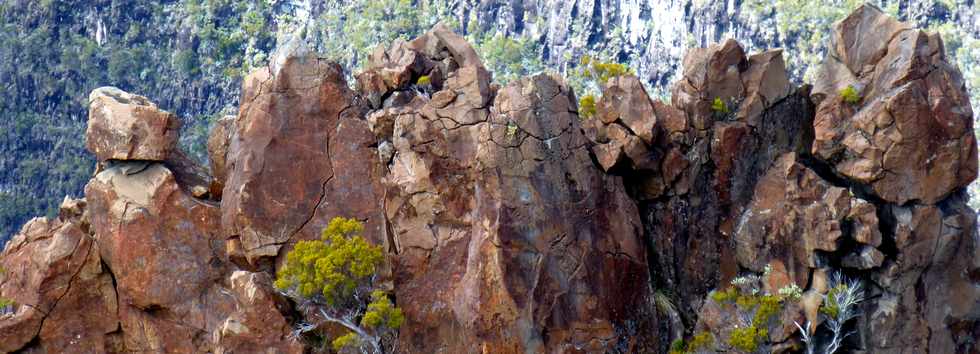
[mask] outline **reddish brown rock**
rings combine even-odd
[[[280,313],[289,307],[284,299],[277,295],[273,290],[271,278],[268,274],[242,271],[234,271],[229,278],[230,291],[236,299],[235,311],[220,324],[211,335],[215,346],[214,353],[229,353],[252,352],[259,348],[267,352],[284,353],[303,353],[303,345],[298,341],[287,338],[292,329]]]
[[[634,135],[640,138],[645,144],[650,145],[654,144],[655,132],[657,123],[653,105],[642,84],[636,76],[629,75],[612,78],[607,82],[601,99],[597,105],[597,118],[605,124],[619,122],[628,129]]]
[[[100,172],[85,188],[91,214],[101,216],[92,220],[92,228],[103,261],[113,272],[119,304],[118,316],[123,347],[129,351],[200,352],[240,342],[227,332],[226,323],[250,323],[249,340],[265,347],[275,347],[294,352],[302,350],[287,338],[290,329],[277,308],[269,306],[268,299],[257,301],[255,291],[271,292],[271,286],[265,282],[264,289],[252,284],[250,291],[238,291],[234,276],[226,280],[234,269],[224,252],[223,238],[220,234],[220,214],[217,206],[200,201],[187,194],[178,184],[174,174],[161,164],[120,162]],[[264,318],[265,326],[255,326],[254,316]],[[248,307],[241,304],[256,304],[261,306]]]
[[[13,313],[0,316],[0,352],[11,352],[26,348],[30,352],[53,353],[85,353],[113,351],[113,335],[119,325],[115,316],[117,309],[116,296],[111,277],[101,264],[97,245],[87,233],[88,225],[85,217],[80,214],[56,219],[35,218],[23,227],[7,244],[0,256],[0,268],[5,269],[0,275],[0,296],[14,301]],[[84,209],[84,201],[67,200],[63,214],[73,214]]]
[[[821,255],[838,251],[846,239],[857,240],[859,233],[855,228],[843,225],[855,225],[852,205],[860,209],[866,202],[855,197],[846,189],[834,186],[820,178],[816,173],[799,163],[795,154],[786,154],[776,161],[757,185],[752,202],[736,224],[735,247],[739,263],[745,269],[761,273],[766,265],[776,262],[783,265],[794,283],[802,288],[808,284],[811,270],[828,262]],[[878,219],[872,215],[859,220],[864,228],[878,229]],[[866,246],[870,263],[881,262],[881,252],[870,246]],[[874,266],[862,266],[853,268],[866,269]],[[867,265],[862,262],[854,265]]]
[[[813,91],[813,98],[819,105],[814,121],[815,137],[813,153],[833,165],[838,173],[856,182],[870,186],[876,194],[886,201],[901,204],[911,200],[934,204],[977,177],[977,149],[972,127],[973,114],[960,72],[947,59],[942,41],[938,35],[916,30],[889,17],[873,6],[865,5],[837,24],[831,38],[830,52],[820,68]],[[857,103],[846,103],[841,92],[850,87],[860,96]]]
[[[616,177],[604,177],[590,161],[584,136],[580,132],[568,88],[544,74],[520,81],[500,90],[494,99],[487,72],[464,54],[472,50],[444,43],[450,55],[431,50],[431,35],[412,42],[427,60],[438,61],[451,57],[461,68],[449,71],[442,89],[430,97],[418,96],[407,105],[388,108],[368,115],[378,139],[391,142],[393,158],[387,166],[385,210],[396,255],[393,266],[395,292],[409,322],[402,330],[400,347],[409,352],[542,352],[603,351],[617,345],[648,349],[653,340],[630,330],[627,322],[646,323],[636,314],[651,311],[640,304],[647,296],[645,257],[642,247],[638,214]]]
[[[172,114],[161,110],[144,97],[128,93],[113,87],[102,87],[92,91],[89,97],[90,104],[88,126],[86,133],[86,147],[93,152],[99,161],[114,160],[135,160],[162,161],[168,158],[171,152],[175,150],[181,122]]]
[[[812,114],[805,91],[793,89],[788,80],[780,51],[772,51],[746,56],[740,46],[732,40],[702,49],[691,51],[685,60],[684,78],[674,86],[671,106],[654,101],[653,108],[656,119],[655,134],[662,137],[648,149],[659,165],[659,169],[626,169],[612,172],[625,175],[628,188],[637,199],[652,246],[659,273],[655,287],[673,289],[686,295],[673,299],[681,313],[697,313],[703,298],[710,290],[727,282],[739,272],[736,253],[732,246],[739,219],[751,201],[760,176],[782,153],[803,151],[807,146],[806,138],[808,122],[805,118]],[[728,113],[711,109],[711,105],[716,98],[724,102]],[[594,149],[600,161],[602,141],[592,140],[600,144]],[[621,145],[628,146],[629,137]]]
[[[329,220],[338,215],[366,220],[367,235],[380,235],[379,202],[375,153],[370,147],[375,141],[361,115],[361,109],[344,81],[341,67],[314,56],[296,52],[279,54],[279,65],[262,69],[248,76],[243,85],[242,104],[228,148],[226,163],[227,176],[221,202],[223,235],[228,238],[239,237],[247,259],[253,262],[262,257],[277,257],[282,245],[299,240],[316,238]]]

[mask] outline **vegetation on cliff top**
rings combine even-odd
[[[332,348],[338,352],[391,353],[399,328],[405,320],[401,310],[394,306],[386,293],[379,288],[379,272],[385,261],[381,247],[372,245],[361,236],[363,225],[357,220],[338,217],[333,219],[323,231],[321,240],[301,241],[286,255],[286,263],[278,272],[275,286],[295,300],[308,319],[320,319],[321,323],[301,324],[298,333],[317,332],[323,323],[331,323],[345,327],[349,332],[332,340]]]

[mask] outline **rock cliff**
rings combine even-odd
[[[142,97],[107,87],[91,93],[87,146],[100,160],[83,199],[66,199],[57,218],[34,218],[0,252],[0,295],[15,302],[0,311],[0,352],[305,352],[311,344],[291,335],[302,315],[271,286],[271,279],[285,254],[297,241],[313,239],[333,216],[362,220],[367,238],[387,250],[387,266],[382,275],[407,317],[396,346],[404,353],[665,353],[673,340],[699,332],[711,333],[719,350],[728,351],[733,327],[744,321],[709,297],[738,277],[754,277],[768,293],[794,285],[803,293],[800,301],[784,307],[764,345],[772,351],[800,351],[802,337],[793,322],[816,321],[831,273],[842,273],[862,283],[866,291],[847,348],[879,353],[971,353],[980,334],[980,266],[975,213],[966,204],[965,186],[977,177],[977,146],[972,131],[973,114],[959,70],[946,59],[942,38],[891,19],[875,7],[863,6],[835,26],[829,51],[812,86],[794,87],[780,50],[749,54],[733,39],[687,52],[669,103],[651,99],[638,78],[624,75],[607,81],[594,118],[580,119],[575,94],[558,76],[538,74],[500,86],[464,39],[440,24],[421,37],[377,48],[351,89],[340,67],[311,53],[301,42],[281,47],[270,64],[245,78],[239,113],[219,121],[208,142],[210,169],[197,165],[176,148],[178,121]]]

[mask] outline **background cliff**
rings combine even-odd
[[[463,0],[305,1],[294,0],[243,2],[220,0],[194,0],[151,2],[111,1],[42,1],[0,0],[0,77],[6,92],[0,100],[0,163],[0,244],[33,215],[53,215],[63,195],[79,196],[94,161],[78,138],[84,130],[88,91],[109,84],[144,95],[183,119],[181,143],[191,157],[203,163],[205,135],[219,117],[236,110],[243,74],[267,63],[271,50],[281,44],[280,35],[305,25],[314,48],[344,65],[349,75],[363,66],[370,49],[396,38],[413,38],[440,20],[469,38],[499,82],[542,70],[551,70],[569,77],[571,85],[580,91],[589,86],[574,75],[583,55],[623,63],[635,70],[652,95],[662,99],[682,68],[681,60],[687,49],[706,45],[727,38],[737,38],[748,50],[782,47],[793,82],[812,82],[813,67],[823,56],[825,39],[833,22],[844,17],[859,1],[808,1],[580,0],[572,1],[530,0]],[[883,1],[876,3],[899,19],[942,32],[950,58],[960,66],[976,107],[980,82],[976,60],[980,57],[980,2],[969,0],[913,0],[909,1]]]

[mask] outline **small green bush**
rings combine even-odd
[[[715,302],[720,304],[728,302],[736,301],[738,297],[738,290],[734,287],[730,287],[725,290],[721,291],[715,291],[711,293],[711,297]]]
[[[669,354],[683,354],[686,352],[686,348],[687,348],[685,340],[682,338],[678,338],[672,342],[670,349]]]
[[[593,58],[590,56],[585,56],[581,58],[582,74],[585,77],[593,79],[600,85],[605,85],[608,80],[615,77],[624,75],[633,74],[632,70],[627,66],[623,64],[612,62],[606,62]]]
[[[693,352],[704,349],[711,349],[714,345],[714,338],[711,333],[707,332],[701,332],[694,335],[688,343],[687,348],[688,351]]]
[[[757,303],[759,304],[753,319],[753,325],[759,327],[766,327],[771,319],[782,311],[783,305],[781,297],[773,295],[766,295],[759,297]]]
[[[720,98],[715,98],[711,105],[711,110],[717,114],[725,115],[731,113],[726,103]]]
[[[819,311],[831,317],[837,317],[841,309],[838,306],[837,296],[847,290],[847,285],[841,284],[829,290],[824,302]]]
[[[695,353],[702,350],[713,351],[715,340],[711,333],[702,331],[694,334],[688,342],[683,339],[678,339],[672,342],[669,354],[682,354]]]
[[[431,84],[431,80],[430,76],[426,75],[422,75],[424,76],[420,76],[417,80],[416,85],[421,86],[427,86]]]
[[[579,111],[581,119],[589,119],[595,116],[597,112],[596,105],[596,100],[595,95],[587,94],[580,99],[579,104]]]
[[[857,91],[852,85],[850,85],[844,89],[840,91],[840,96],[843,101],[849,104],[855,104],[859,102],[862,98]]]
[[[728,340],[728,344],[739,351],[748,352],[755,352],[758,348],[760,344],[768,335],[768,331],[765,329],[759,329],[755,326],[749,326],[747,327],[737,328],[732,331]]]

